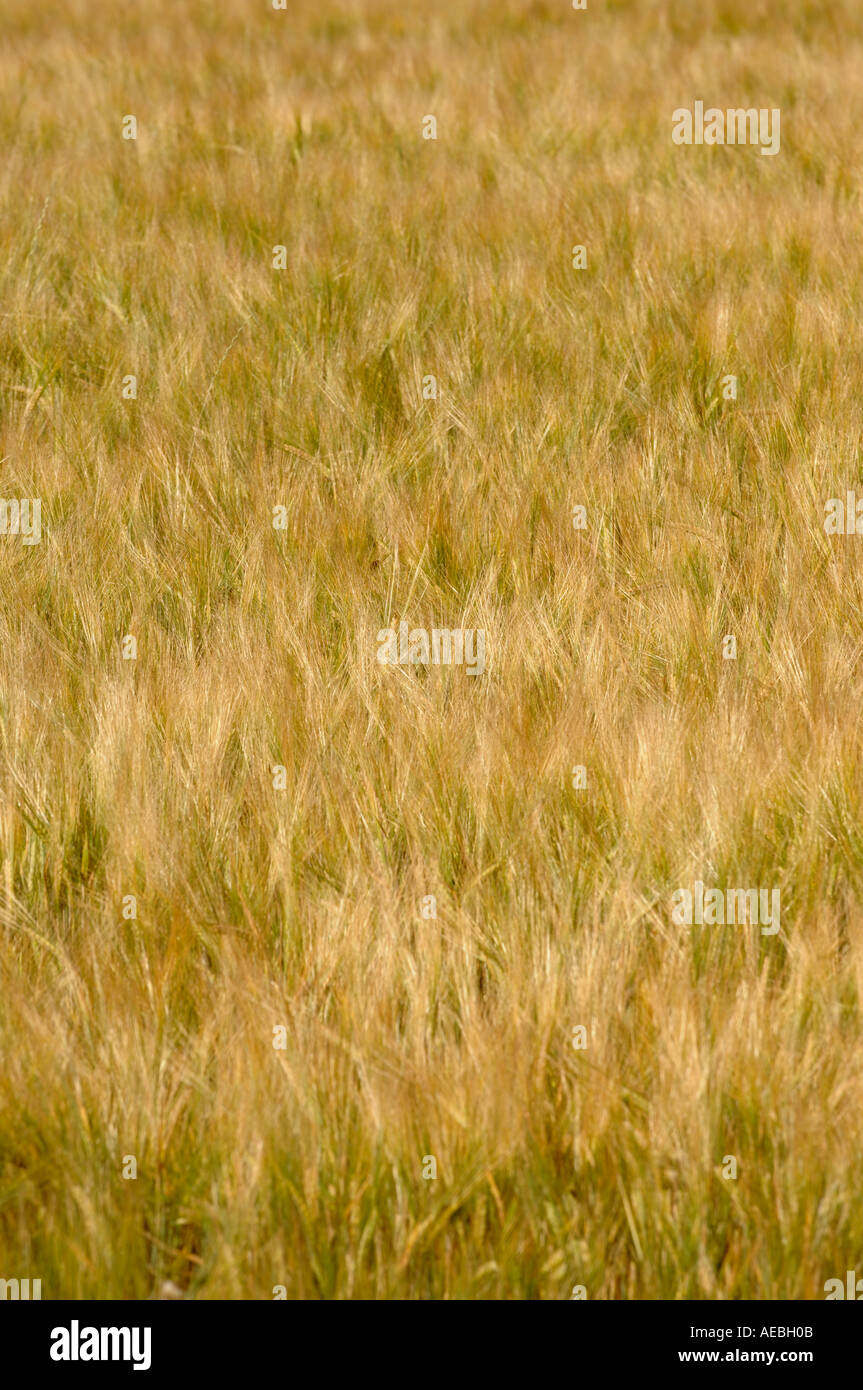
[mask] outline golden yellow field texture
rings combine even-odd
[[[863,836],[860,756],[863,538],[825,531],[825,505],[861,482],[863,11],[856,0],[591,0],[583,12],[563,0],[272,0],[4,1],[0,50],[2,180],[0,686],[0,1277],[42,1279],[42,1297],[150,1298],[172,1283],[189,1298],[617,1298],[819,1298],[863,1253]],[[695,104],[781,110],[781,150],[674,143],[671,113]],[[781,921],[678,922],[677,892],[781,894]],[[484,634],[484,665],[424,662],[420,629]],[[383,630],[405,623],[414,660],[381,663]],[[41,504],[41,536],[16,531],[13,501]]]

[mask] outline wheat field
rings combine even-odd
[[[45,1298],[299,1299],[813,1299],[863,1257],[862,540],[824,532],[825,501],[862,485],[863,12],[854,0],[558,0],[370,0],[138,0],[3,0],[0,396],[1,497],[41,500],[41,540],[0,534],[0,1277],[40,1277]],[[721,107],[781,108],[782,150],[675,145],[671,111],[702,99]],[[780,891],[781,927],[676,925],[672,896],[696,883]],[[377,634],[400,625],[483,631],[486,667],[380,663]]]

